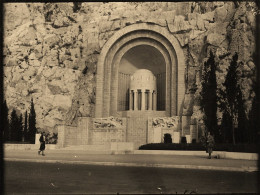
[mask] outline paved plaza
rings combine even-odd
[[[61,150],[57,149],[55,150],[48,150],[45,152],[46,156],[38,155],[37,150],[11,150],[5,151],[4,158],[5,161],[14,161],[37,162],[61,163],[78,164],[96,165],[117,166],[124,166],[147,167],[157,167],[172,168],[201,169],[212,170],[235,171],[246,171],[250,172],[258,170],[256,160],[248,160],[226,159],[220,159],[214,158],[214,152],[212,159],[207,159],[207,154],[201,156],[183,155],[167,155],[135,154],[120,154],[114,155],[107,152],[103,152],[78,150]]]

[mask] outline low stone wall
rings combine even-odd
[[[123,152],[127,153],[128,152],[130,153],[131,151],[131,154],[134,149],[134,143],[132,142],[113,142],[115,143],[111,143],[111,148],[110,148],[112,152],[116,154],[117,153]]]
[[[89,133],[89,144],[94,144],[99,145],[116,142],[122,142],[126,141],[126,119],[124,118],[110,117],[106,118],[93,118],[91,123],[91,127]]]
[[[4,144],[4,150],[38,150],[40,146],[40,144]],[[58,148],[56,144],[48,144],[44,145],[47,147],[44,149],[49,150],[53,150]]]
[[[125,136],[126,128],[126,118],[114,118],[116,117],[101,118],[79,117],[77,126],[73,126],[61,125],[58,127],[58,133],[59,137],[58,141],[58,145],[60,148],[68,146],[87,145],[102,145],[107,144],[111,142],[122,142],[126,141],[126,134]]]
[[[125,132],[121,129],[93,129],[91,132],[90,144],[98,145],[103,144],[117,142],[121,142],[125,141]]]
[[[259,155],[256,153],[246,153],[230,152],[221,152],[217,151],[213,153],[216,155],[219,155],[220,158],[234,159],[249,160],[259,160]]]
[[[137,149],[141,145],[149,143],[164,143],[164,134],[170,134],[172,138],[173,143],[180,143],[180,140],[182,132],[179,128],[180,122],[180,116],[166,117],[151,117],[147,116],[130,118],[118,117],[97,118],[83,117],[79,117],[77,126],[70,126],[62,125],[58,127],[58,145],[60,148],[69,146],[84,145],[104,145],[109,143],[118,142],[134,142],[134,148]],[[197,132],[196,125],[193,125],[193,130],[186,135],[192,138],[197,138]],[[188,139],[191,140],[187,143],[190,143],[192,139]],[[143,112],[144,115],[148,113]]]

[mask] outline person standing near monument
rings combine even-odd
[[[214,138],[210,133],[209,131],[206,138],[206,150],[208,151],[206,151],[209,155],[209,157],[207,158],[211,159],[211,153],[213,152],[213,148],[215,144]]]
[[[40,147],[38,152],[39,156],[42,151],[42,156],[45,156],[44,152],[45,148],[45,137],[44,133],[41,133],[40,140],[39,138],[40,143]]]

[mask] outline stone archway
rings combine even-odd
[[[149,40],[142,42],[138,41],[131,43],[120,50],[122,51],[118,52],[123,54],[123,56],[119,56],[118,59],[122,59],[120,61],[118,73],[119,78],[118,81],[118,88],[117,105],[118,103],[117,111],[126,111],[130,110],[129,107],[130,88],[131,80],[133,74],[140,69],[146,69],[150,71],[155,76],[156,80],[156,100],[157,102],[155,110],[160,111],[165,111],[166,94],[166,63],[165,61],[168,57],[162,54],[166,53],[156,44]],[[148,91],[144,92],[148,94]],[[168,60],[167,64],[169,64]],[[142,77],[139,78],[142,79]]]
[[[142,23],[143,24],[135,24],[124,28],[117,32],[107,41],[102,50],[99,59],[97,67],[97,77],[96,98],[95,117],[107,117],[111,115],[117,115],[117,90],[119,62],[124,54],[130,49],[135,46],[142,45],[150,45],[157,49],[164,56],[166,64],[166,116],[175,116],[181,114],[181,107],[185,92],[184,76],[185,68],[185,62],[183,52],[176,38],[165,28],[159,26]]]

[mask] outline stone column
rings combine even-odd
[[[138,110],[138,91],[134,91],[134,110]]]
[[[133,95],[132,90],[130,90],[129,93],[129,110],[132,110],[133,108],[133,97],[132,99]]]
[[[157,106],[157,94],[154,90],[153,95],[153,110],[155,110],[156,112]]]
[[[141,110],[145,110],[145,104],[146,106],[145,99],[145,90],[142,90],[141,93],[142,94],[141,97],[142,95],[141,99],[142,97]]]
[[[152,98],[153,100],[152,95],[152,91],[150,90],[148,94],[149,94],[149,110],[152,110]]]

